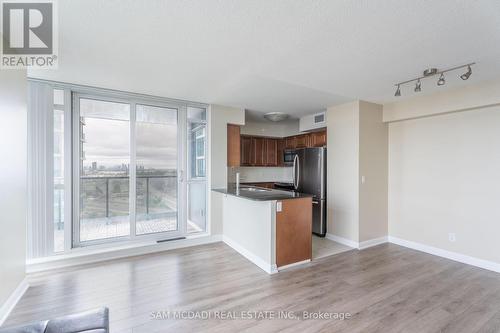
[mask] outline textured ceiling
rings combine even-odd
[[[445,87],[436,87],[435,79],[423,82],[421,94],[500,77],[500,0],[399,0],[369,1],[237,0],[162,1],[110,0],[59,0],[59,70],[30,71],[30,76],[61,81],[246,108],[256,112],[281,111],[297,116],[317,111],[333,105],[359,99],[382,103],[394,101],[394,83],[417,76],[427,67],[445,68],[473,61],[477,62],[472,76],[467,82],[457,79],[459,72],[449,74]],[[402,99],[414,96],[413,87],[402,87]]]

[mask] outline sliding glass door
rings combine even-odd
[[[74,197],[73,242],[74,246],[82,246],[105,243],[113,241],[141,239],[147,238],[162,239],[177,237],[186,233],[186,213],[188,203],[186,183],[182,177],[187,161],[185,157],[186,135],[186,108],[172,105],[98,96],[74,94],[73,142],[74,156]],[[198,169],[205,166],[198,165]]]
[[[79,133],[79,189],[78,193],[79,201],[79,242],[83,243],[105,239],[130,236],[130,212],[129,208],[130,180],[129,166],[131,157],[130,150],[130,105],[125,103],[99,100],[87,98],[79,98],[79,105],[80,114],[78,127]]]
[[[136,109],[136,130],[135,134],[136,158],[136,234],[139,235],[178,231],[178,164],[179,160],[178,139],[178,110],[173,108],[156,107],[137,104]]]

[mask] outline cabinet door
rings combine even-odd
[[[293,137],[289,137],[285,138],[285,149],[295,149],[296,147],[296,138],[294,135]]]
[[[252,141],[250,137],[245,136],[241,136],[241,165],[244,166],[250,166],[251,164],[251,151]]]
[[[277,156],[278,166],[284,166],[284,153],[285,143],[285,139],[278,139],[277,142]]]
[[[325,131],[322,131],[318,132],[314,132],[310,134],[310,143],[311,147],[321,147],[326,146],[327,142],[327,132]]]
[[[253,137],[251,140],[252,140],[251,151],[251,163],[249,163],[253,166],[263,166],[265,165],[264,161],[265,157],[264,151],[265,151],[264,139],[262,138]]]
[[[276,262],[279,267],[306,260],[311,259],[312,255],[312,198],[302,198],[300,199],[291,199],[282,201],[282,211],[276,213]]]
[[[302,135],[296,136],[296,148],[304,148],[308,147],[309,141],[309,135],[305,134],[306,135]]]
[[[227,124],[227,165],[230,167],[236,167],[240,166],[240,127],[236,125]]]
[[[265,149],[266,159],[265,164],[268,166],[277,166],[278,164],[278,148],[277,139],[271,139],[267,138],[266,140],[265,138]]]

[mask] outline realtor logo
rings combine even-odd
[[[55,68],[57,57],[55,53],[56,48],[55,29],[55,3],[52,1],[45,1],[29,2],[7,1],[2,1],[2,33],[3,34],[1,68],[24,68],[28,67],[47,68]]]

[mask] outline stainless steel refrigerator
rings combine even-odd
[[[313,194],[313,225],[312,227],[313,233],[323,237],[326,233],[326,186],[327,178],[326,147],[320,148],[310,148],[296,149],[293,162],[293,183],[295,191],[302,193]]]

